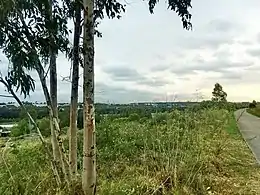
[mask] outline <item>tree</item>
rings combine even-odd
[[[250,104],[249,102],[249,108],[256,108],[257,107],[257,103],[254,99]]]
[[[69,139],[69,161],[71,174],[74,175],[77,171],[77,124],[78,102],[78,95],[79,75],[80,53],[79,49],[80,45],[80,37],[82,29],[81,26],[81,14],[82,6],[79,0],[75,0],[75,6],[74,15],[75,20],[74,27],[74,36],[72,54],[71,56],[73,64],[72,69],[72,76],[71,93],[70,114],[70,118]]]
[[[222,86],[218,83],[216,83],[212,93],[213,97],[212,96],[212,101],[221,102],[226,102],[227,100],[226,101],[227,95],[228,94],[224,91],[223,90]]]
[[[60,6],[59,2],[46,0],[40,1],[16,0],[10,1],[0,0],[0,46],[3,51],[9,60],[10,64],[9,71],[6,79],[12,87],[16,87],[26,98],[35,87],[34,81],[28,72],[34,69],[38,73],[49,111],[51,122],[55,127],[55,132],[52,137],[53,143],[53,153],[58,167],[62,167],[63,174],[69,187],[69,183],[68,162],[67,163],[65,152],[62,141],[60,137],[60,130],[58,120],[56,104],[57,98],[57,88],[55,79],[56,63],[56,56],[59,51],[66,52],[69,41],[68,40],[67,17],[67,9],[65,5]],[[49,69],[51,69],[51,94],[49,92],[46,81],[46,77]],[[46,73],[45,66],[50,60],[50,65]]]
[[[84,21],[83,32],[83,54],[84,58],[83,71],[83,105],[84,126],[83,135],[83,161],[82,182],[83,190],[86,195],[91,195],[95,194],[96,190],[96,136],[95,127],[94,104],[94,45],[95,23],[97,18],[103,18],[103,10],[106,4],[106,2],[102,0],[96,0],[95,2],[91,0],[83,0]],[[191,0],[169,0],[168,5],[169,9],[176,12],[181,19],[183,24],[183,28],[189,30],[192,26],[190,21],[191,19],[191,15],[188,10],[191,6]],[[153,13],[154,8],[158,1],[156,0],[148,0],[149,8],[150,13]],[[115,17],[116,13],[110,10],[112,9],[106,9],[108,17]],[[119,7],[120,11],[121,4],[116,1],[116,7]],[[95,11],[95,4],[98,9]]]
[[[57,111],[56,112],[57,94],[56,57],[58,52],[68,52],[68,31],[67,27],[68,13],[68,6],[72,5],[69,0],[57,1],[44,0],[40,1],[36,0],[14,0],[12,1],[0,0],[0,45],[10,62],[10,70],[6,79],[11,86],[16,88],[22,92],[26,98],[35,87],[34,81],[27,71],[36,70],[40,79],[50,116],[50,120],[55,129],[52,138],[58,145],[53,144],[53,154],[58,156],[59,161],[58,164],[62,169],[63,175],[59,178],[65,178],[68,188],[70,187],[70,171],[68,171],[68,164],[62,141],[60,137],[60,129]],[[94,1],[90,0],[83,0],[83,7],[84,18],[83,31],[83,80],[83,98],[84,104],[83,109],[84,133],[82,184],[84,193],[88,195],[95,194],[96,190],[96,146],[95,127],[94,104],[94,35],[101,36],[101,33],[96,30],[100,20],[104,18],[104,10],[108,18],[120,18],[120,12],[125,11],[123,5],[115,0],[98,0]],[[184,28],[188,30],[192,28],[191,21],[191,15],[188,9],[191,7],[191,0],[168,0],[168,8],[176,12],[181,19]],[[148,0],[149,10],[152,14],[158,0]],[[51,84],[49,92],[46,82],[46,77],[49,69],[50,73]],[[77,78],[77,71],[73,71],[75,78]],[[49,61],[49,67],[46,72],[46,65]],[[71,8],[75,11],[75,6]],[[70,170],[75,170],[72,166]],[[74,95],[74,99],[78,98]]]

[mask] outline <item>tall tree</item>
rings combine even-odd
[[[213,90],[212,95],[213,95],[212,100],[212,101],[221,102],[226,102],[227,94],[223,89],[223,87],[218,83],[216,83]]]
[[[27,72],[34,69],[37,71],[47,103],[52,122],[55,126],[56,134],[53,138],[60,147],[52,149],[58,151],[60,162],[64,175],[69,187],[69,182],[68,163],[66,159],[65,151],[60,136],[60,130],[57,117],[47,85],[46,78],[46,73],[43,65],[47,63],[51,56],[57,58],[52,54],[56,55],[58,50],[62,52],[67,51],[68,40],[67,17],[67,10],[65,6],[60,6],[59,2],[46,0],[40,1],[34,0],[30,1],[26,0],[14,0],[9,2],[7,11],[5,10],[6,0],[0,0],[0,12],[3,13],[0,18],[0,45],[10,62],[9,77],[13,86],[17,86],[17,90],[20,89],[23,94],[28,95],[34,88],[34,81]],[[55,63],[53,57],[51,64]]]
[[[83,86],[83,113],[84,123],[83,140],[84,138],[83,145],[83,163],[82,182],[83,190],[86,195],[91,195],[96,193],[96,153],[95,132],[94,109],[94,16],[94,1],[90,0],[83,0],[84,22],[83,39],[84,61],[84,69],[83,73],[84,77]]]
[[[80,0],[75,0],[74,5],[75,5],[75,9],[74,11],[75,15],[74,30],[74,36],[72,54],[72,64],[73,62],[72,71],[72,78],[71,93],[70,114],[70,118],[69,139],[69,147],[70,155],[69,153],[70,170],[73,176],[77,171],[77,122],[78,100],[78,95],[79,75],[80,53],[79,51],[80,45],[81,26],[81,16],[82,4],[78,1]]]
[[[98,18],[103,18],[103,10],[106,10],[107,16],[114,18],[118,12],[114,12],[107,4],[106,1],[100,0],[83,0],[84,19],[83,38],[83,46],[84,56],[83,73],[84,77],[83,84],[83,104],[84,102],[83,110],[84,118],[83,145],[83,163],[82,180],[83,190],[86,195],[92,195],[96,193],[96,136],[95,127],[94,104],[94,45],[95,23]],[[169,9],[175,11],[182,20],[183,28],[188,30],[192,28],[191,21],[191,15],[188,10],[191,6],[191,0],[169,0],[168,5]],[[154,8],[158,1],[159,0],[148,0],[149,8],[150,13],[153,13]],[[111,1],[117,6],[120,11],[123,5],[115,1]]]

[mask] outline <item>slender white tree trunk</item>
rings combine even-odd
[[[51,51],[50,64],[50,93],[53,111],[53,115],[58,118],[57,97],[57,81],[56,62],[56,57],[54,53],[52,52]],[[58,162],[56,163],[60,163],[61,159],[61,155],[59,149],[58,142],[56,138],[57,137],[54,126],[52,117],[50,114],[50,121],[51,135],[51,139],[53,151],[54,160]]]
[[[94,195],[96,192],[96,148],[95,127],[94,104],[94,25],[93,16],[94,4],[94,0],[84,0],[83,3],[84,9],[84,26],[83,37],[84,59],[84,70],[83,75],[84,73],[83,90],[83,101],[84,105],[83,110],[84,123],[83,140],[83,161],[82,184],[83,190],[86,195]]]
[[[68,187],[70,187],[71,183],[71,176],[69,170],[69,165],[68,161],[61,137],[60,138],[61,131],[59,125],[58,119],[56,115],[54,115],[51,98],[48,90],[45,77],[43,68],[40,64],[40,61],[39,64],[37,68],[36,67],[41,83],[42,87],[45,97],[46,101],[50,116],[51,122],[53,123],[55,131],[56,139],[58,144],[58,148],[61,161],[60,162],[65,179],[66,182]]]
[[[76,5],[75,12],[74,36],[73,55],[72,59],[73,63],[73,71],[72,78],[71,95],[70,116],[70,120],[69,141],[69,157],[70,169],[72,176],[73,174],[74,176],[77,171],[77,124],[78,102],[78,95],[79,73],[79,43],[81,31],[81,25],[80,27],[81,17],[81,5],[79,1],[75,0]]]

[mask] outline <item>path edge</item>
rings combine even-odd
[[[250,150],[253,155],[255,159],[257,164],[260,165],[260,161],[257,157],[255,153],[252,149],[252,148],[245,138],[242,132],[241,131],[240,125],[239,124],[239,120],[246,111],[247,113],[246,108],[240,113],[238,119],[235,113],[236,112],[235,110],[234,115],[236,122],[236,124],[243,139],[246,144]],[[248,114],[250,114],[249,112]]]

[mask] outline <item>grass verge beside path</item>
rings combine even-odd
[[[255,108],[249,108],[248,107],[247,112],[255,116],[260,117],[260,109],[259,105]]]
[[[163,195],[202,195],[206,194],[223,195],[243,194],[247,195],[260,194],[260,169],[255,165],[253,156],[241,136],[237,128],[233,113],[223,110],[214,110],[213,109],[195,112],[187,112],[175,111],[166,115],[160,114],[153,119],[130,121],[126,119],[106,120],[97,125],[98,159],[98,194],[105,195],[148,195],[152,194]],[[0,194],[15,194],[20,191],[24,194],[54,194],[55,187],[46,156],[40,143],[34,140],[14,141],[12,147],[5,148],[4,158],[12,175],[12,180],[2,157],[0,157]],[[81,168],[82,148],[78,149],[79,162],[77,167]],[[82,146],[82,135],[79,134],[78,146]],[[65,146],[69,145],[66,139]]]

